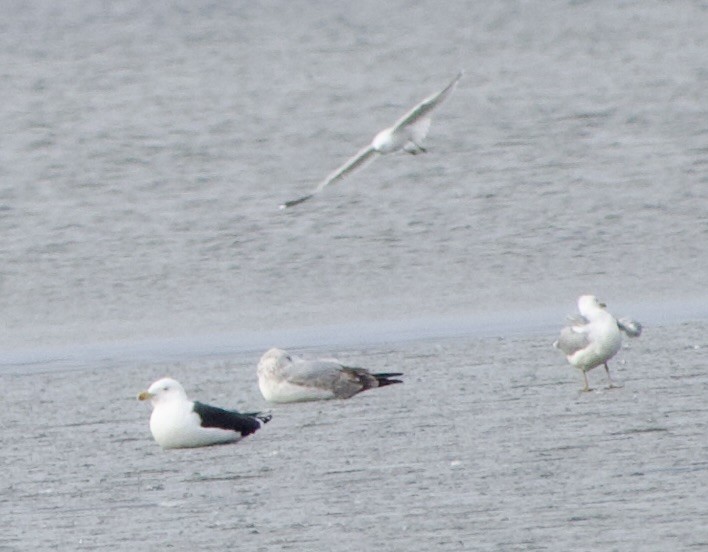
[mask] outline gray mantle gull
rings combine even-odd
[[[416,154],[427,151],[423,145],[423,141],[429,130],[431,122],[431,112],[450,96],[462,75],[461,70],[450,83],[440,91],[426,98],[411,109],[392,126],[377,133],[370,144],[365,147],[325,178],[312,193],[286,202],[279,207],[283,209],[297,205],[310,199],[329,185],[338,181],[369,162],[379,155],[386,154],[402,150],[412,154]]]
[[[304,360],[290,355],[284,350],[273,348],[265,353],[259,361],[257,370],[259,387],[264,398],[269,402],[280,403],[334,399],[346,399],[368,389],[380,387],[402,382],[398,378],[402,373],[372,373],[362,368],[345,366],[333,359]]]
[[[617,319],[606,310],[606,305],[602,303],[593,295],[584,295],[579,297],[577,304],[580,315],[570,316],[568,325],[562,329],[559,338],[553,345],[565,354],[567,359],[570,364],[581,370],[584,381],[583,391],[590,391],[586,372],[602,364],[606,370],[610,387],[616,387],[610,376],[608,361],[619,351],[622,341],[621,330],[631,337],[637,337],[641,334],[642,328],[640,322],[627,318]]]
[[[231,410],[226,410],[188,399],[185,390],[179,382],[170,378],[162,378],[151,385],[148,390],[140,393],[137,399],[151,401],[153,408],[150,420],[150,430],[156,442],[164,449],[200,447],[235,442],[257,430],[271,419],[270,414],[256,413],[246,414]]]

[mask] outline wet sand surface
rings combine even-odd
[[[183,382],[191,396],[215,404],[245,409],[266,408],[255,383],[255,355],[174,363],[2,375],[0,381],[11,407],[0,410],[0,424],[4,432],[2,462],[5,467],[0,512],[4,526],[0,549],[116,550],[127,549],[221,550],[232,547],[251,550],[632,550],[703,549],[708,543],[706,487],[708,483],[706,322],[647,328],[643,336],[626,344],[610,367],[622,388],[608,390],[602,368],[589,373],[594,392],[580,394],[581,378],[549,344],[554,336],[534,334],[526,337],[425,340],[354,350],[331,351],[350,364],[405,372],[405,384],[367,392],[349,400],[272,406],[273,421],[239,444],[188,450],[162,451],[151,438],[148,427],[149,409],[134,397],[155,378],[168,374]]]

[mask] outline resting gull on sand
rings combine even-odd
[[[330,174],[321,182],[313,192],[300,198],[288,201],[281,205],[281,209],[295,206],[310,199],[327,186],[341,179],[358,168],[363,166],[380,154],[386,154],[402,150],[412,154],[421,153],[427,151],[422,143],[429,130],[431,122],[431,112],[451,94],[462,75],[460,71],[455,77],[445,88],[423,100],[409,111],[392,126],[377,133],[372,142]]]
[[[622,339],[620,331],[624,331],[630,337],[640,336],[642,328],[639,322],[624,318],[618,320],[606,310],[606,305],[602,303],[593,295],[583,295],[578,298],[578,309],[580,314],[569,318],[569,324],[562,329],[558,339],[553,345],[564,353],[569,363],[581,370],[584,380],[584,391],[590,391],[588,383],[586,372],[604,363],[607,374],[610,388],[617,386],[612,382],[607,362],[620,350]]]
[[[235,442],[259,429],[263,423],[267,423],[271,418],[270,414],[256,413],[241,413],[211,406],[195,401],[189,400],[184,389],[180,383],[170,378],[163,378],[153,383],[148,390],[140,393],[137,398],[142,401],[151,400],[153,410],[150,419],[150,429],[155,440],[162,448],[184,448],[205,446]]]
[[[292,356],[280,349],[272,348],[263,355],[259,362],[257,371],[260,391],[267,401],[279,403],[333,399],[347,399],[364,390],[402,382],[398,379],[392,379],[402,375],[401,373],[372,373],[362,368],[344,366],[334,359],[306,360]]]

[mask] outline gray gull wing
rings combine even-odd
[[[401,383],[401,380],[391,379],[403,374],[399,373],[381,373],[374,374],[363,368],[345,366],[333,361],[305,361],[301,360],[293,364],[288,374],[288,381],[294,384],[332,391],[337,398],[348,398],[364,390],[396,383]]]
[[[418,139],[422,138],[427,132],[430,123],[428,115],[451,94],[463,74],[461,70],[450,83],[441,91],[426,98],[410,110],[393,125],[394,133],[404,127],[419,124],[423,125],[419,131]]]
[[[310,199],[327,186],[343,178],[347,175],[371,161],[377,153],[372,145],[368,145],[348,160],[341,166],[326,177],[317,187],[312,193],[294,200],[287,201],[280,206],[281,209],[292,207]]]
[[[587,347],[590,343],[589,337],[587,331],[580,327],[567,326],[562,329],[559,338],[553,345],[567,355],[571,355],[578,351]]]

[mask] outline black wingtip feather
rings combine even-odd
[[[272,414],[269,412],[265,413],[261,412],[255,412],[251,413],[247,413],[243,415],[245,415],[259,420],[264,424],[269,422],[272,418]]]
[[[280,210],[292,207],[304,202],[312,198],[314,194],[310,194],[294,200],[287,201],[284,203],[280,205]]]
[[[403,380],[397,379],[393,379],[403,375],[403,373],[377,373],[372,375],[376,378],[379,387],[399,383],[403,383]]]
[[[267,423],[272,419],[272,415],[270,414],[266,414],[260,413],[255,417],[260,420],[263,424]]]

